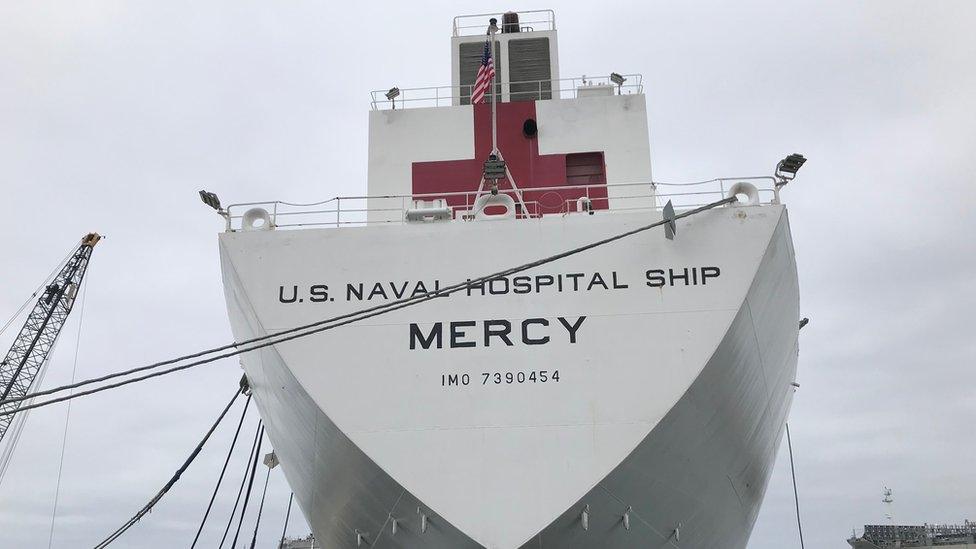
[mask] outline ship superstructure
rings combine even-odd
[[[718,179],[685,188],[652,183],[645,96],[640,75],[611,73],[601,78],[560,77],[554,14],[544,11],[458,17],[453,21],[451,86],[374,92],[369,117],[369,171],[366,195],[303,205],[280,202],[231,205],[219,242],[229,314],[236,339],[243,340],[418,296],[658,222],[673,203],[678,212],[731,197],[739,199],[682,219],[673,227],[650,230],[512,275],[498,276],[437,299],[242,355],[242,362],[275,451],[316,538],[326,547],[499,548],[745,547],[764,492],[791,402],[798,350],[798,285],[788,218],[778,193],[803,161],[796,154],[780,165],[779,177]],[[489,50],[496,75],[484,103],[470,104]]]

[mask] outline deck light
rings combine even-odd
[[[499,27],[497,25],[497,18],[492,17],[489,20],[488,34],[493,35],[499,31]]]
[[[218,212],[222,211],[221,205],[219,199],[215,193],[209,192],[204,190],[200,190],[199,195],[203,203],[209,206]]]
[[[622,86],[627,79],[619,73],[613,72],[610,75],[610,79],[612,83],[616,84],[618,87],[618,96],[621,92]]]
[[[803,166],[807,159],[802,155],[798,153],[793,153],[779,162],[776,167],[776,176],[785,182],[791,180],[795,177],[798,170]]]
[[[395,111],[395,98],[400,95],[400,89],[395,86],[386,91],[385,97],[392,103],[392,107]]]

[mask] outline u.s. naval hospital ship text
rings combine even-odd
[[[387,305],[397,305],[337,328],[243,354],[243,365],[282,468],[316,537],[325,547],[426,548],[744,548],[756,518],[791,403],[798,351],[798,284],[787,213],[778,195],[804,159],[791,154],[771,177],[717,179],[692,188],[652,184],[645,97],[639,74],[569,79],[560,78],[554,15],[543,11],[457,17],[453,22],[451,86],[374,92],[369,120],[368,196],[339,198],[315,204],[251,203],[227,207],[227,229],[219,238],[227,304],[235,338],[242,340]],[[540,264],[533,262],[630,231],[630,235]],[[675,204],[677,223],[636,230],[673,216],[667,202]],[[517,273],[504,269],[532,263]]]

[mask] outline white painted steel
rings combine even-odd
[[[665,535],[671,515],[683,520],[682,537],[703,542],[682,547],[742,547],[751,527],[788,406],[785,389],[795,367],[796,299],[795,270],[784,210],[780,205],[714,210],[682,221],[675,242],[655,230],[560,261],[528,274],[601,273],[609,284],[614,271],[623,289],[480,296],[457,295],[244,356],[243,361],[283,467],[316,534],[340,547],[355,542],[354,529],[377,536],[389,515],[406,517],[399,501],[424,506],[443,530],[435,536],[381,546],[412,547],[516,547],[540,534],[546,547],[626,547],[628,542],[560,537],[559,520],[578,520],[581,499],[605,484],[607,494],[647,485],[615,514],[617,522],[632,504],[634,529]],[[228,305],[236,338],[273,332],[382,302],[346,301],[346,283],[440,281],[441,286],[521,263],[648,223],[647,213],[599,212],[595,214],[479,223],[460,222],[318,230],[223,233],[220,238]],[[409,350],[409,323],[430,327],[435,321],[549,318],[552,340],[546,345]],[[646,269],[718,266],[722,274],[704,285],[651,288],[644,283]],[[559,369],[559,383],[481,385],[481,372],[537,371]],[[328,284],[333,301],[279,303],[279,285],[306,287]],[[559,330],[558,317],[573,319],[586,315],[574,344]],[[475,374],[471,387],[440,387],[441,373]],[[652,441],[659,433],[679,451],[672,456]],[[740,510],[727,509],[729,485],[737,495]],[[590,524],[600,523],[607,505],[594,506]],[[751,346],[760,354],[714,353]],[[703,416],[715,418],[703,432],[694,428]],[[718,434],[706,429],[742,417]],[[755,313],[754,301],[762,311],[745,326],[742,315]],[[643,504],[656,492],[672,499]],[[732,385],[701,382],[715,375]],[[713,545],[719,534],[730,544]]]
[[[245,230],[271,230],[274,228],[272,219],[269,213],[264,208],[251,208],[244,213],[242,219],[242,228]]]
[[[398,526],[398,542],[404,547],[439,549],[475,548],[479,546],[414,497],[357,448],[311,399],[273,347],[244,354],[242,362],[268,435],[282,462],[282,468],[298,503],[317,540],[325,547],[352,548],[356,528],[372,534],[373,541],[384,531],[391,516],[403,519]],[[242,290],[240,279],[222,247],[221,255],[229,314],[235,337],[242,338],[267,334]],[[437,529],[427,528],[428,519],[433,520]]]
[[[655,207],[650,157],[650,149],[645,94],[541,101],[536,102],[539,130],[539,154],[554,154],[590,151],[604,151],[610,210],[621,207]],[[613,185],[640,181],[648,182],[646,188],[641,190]],[[633,195],[642,195],[641,199],[622,199]]]
[[[394,195],[410,195],[412,191],[412,162],[455,160],[474,158],[474,123],[473,106],[465,106],[421,109],[369,111],[368,195],[375,197]],[[380,211],[389,205],[381,197],[367,200],[370,221],[397,220],[401,214],[399,204],[397,213]],[[477,189],[477,182],[473,182],[472,188]]]

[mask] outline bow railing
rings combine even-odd
[[[563,215],[660,209],[670,200],[677,209],[697,207],[731,195],[739,183],[747,183],[756,189],[757,204],[778,203],[776,179],[770,176],[734,177],[687,183],[647,182],[583,185],[569,185],[522,189],[500,188],[497,193],[510,196],[520,204],[514,218],[537,218],[546,215]],[[418,204],[434,204],[440,202],[446,210],[444,218],[467,222],[476,218],[475,203],[487,191],[473,191],[371,196],[344,196],[311,203],[295,203],[278,200],[230,204],[224,212],[228,231],[263,227],[252,224],[255,218],[266,224],[266,228],[289,229],[320,227],[339,227],[407,223],[408,212],[416,211]]]

